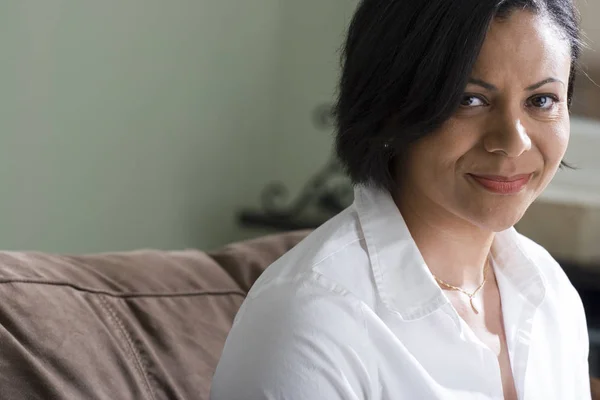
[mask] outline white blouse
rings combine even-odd
[[[455,310],[432,276],[389,193],[358,185],[354,204],[311,234],[291,251],[267,269],[254,285],[237,315],[212,382],[211,400],[264,400],[443,399],[503,399],[503,391],[500,370],[496,355],[479,340]],[[492,249],[500,294],[511,365],[519,400],[584,400],[591,398],[587,362],[589,347],[583,305],[577,293],[560,267],[544,249],[511,228],[497,235]]]

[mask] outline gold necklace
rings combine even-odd
[[[483,287],[486,282],[487,278],[487,260],[483,268],[483,281],[473,293],[470,293],[463,289],[449,284],[445,282],[432,273],[433,276],[438,283],[444,287],[448,289],[459,291],[468,296],[469,298],[470,304],[473,310],[477,315],[479,312],[475,306],[473,302],[474,297]]]

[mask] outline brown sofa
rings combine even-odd
[[[164,399],[208,399],[210,382],[233,318],[251,285],[264,269],[303,238],[307,232],[294,232],[233,244],[215,252],[186,251],[176,252],[144,251],[125,253],[76,256],[53,255],[36,253],[0,253],[0,399],[31,400],[75,399],[79,400]]]
[[[36,253],[0,253],[0,400],[49,400],[58,399],[81,400],[111,400],[208,399],[210,382],[233,318],[253,282],[265,268],[303,238],[307,232],[294,232],[231,245],[214,252],[186,251],[174,252],[142,251],[126,253],[76,256],[51,255]]]

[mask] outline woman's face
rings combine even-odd
[[[460,109],[440,129],[413,144],[402,164],[397,166],[400,174],[401,202],[418,212],[432,212],[440,217],[454,215],[483,229],[499,232],[514,225],[551,180],[558,168],[567,148],[570,130],[567,94],[571,63],[569,43],[548,18],[525,11],[515,11],[509,19],[494,22],[489,31],[465,92]]]

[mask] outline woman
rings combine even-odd
[[[351,23],[345,49],[337,113],[337,151],[356,187],[354,204],[320,228],[271,267],[258,280],[238,314],[215,375],[211,398],[215,400],[258,399],[590,399],[587,359],[588,342],[584,312],[580,298],[557,263],[541,247],[522,236],[512,228],[552,179],[563,159],[569,138],[569,111],[579,47],[577,10],[570,0],[362,0]]]

